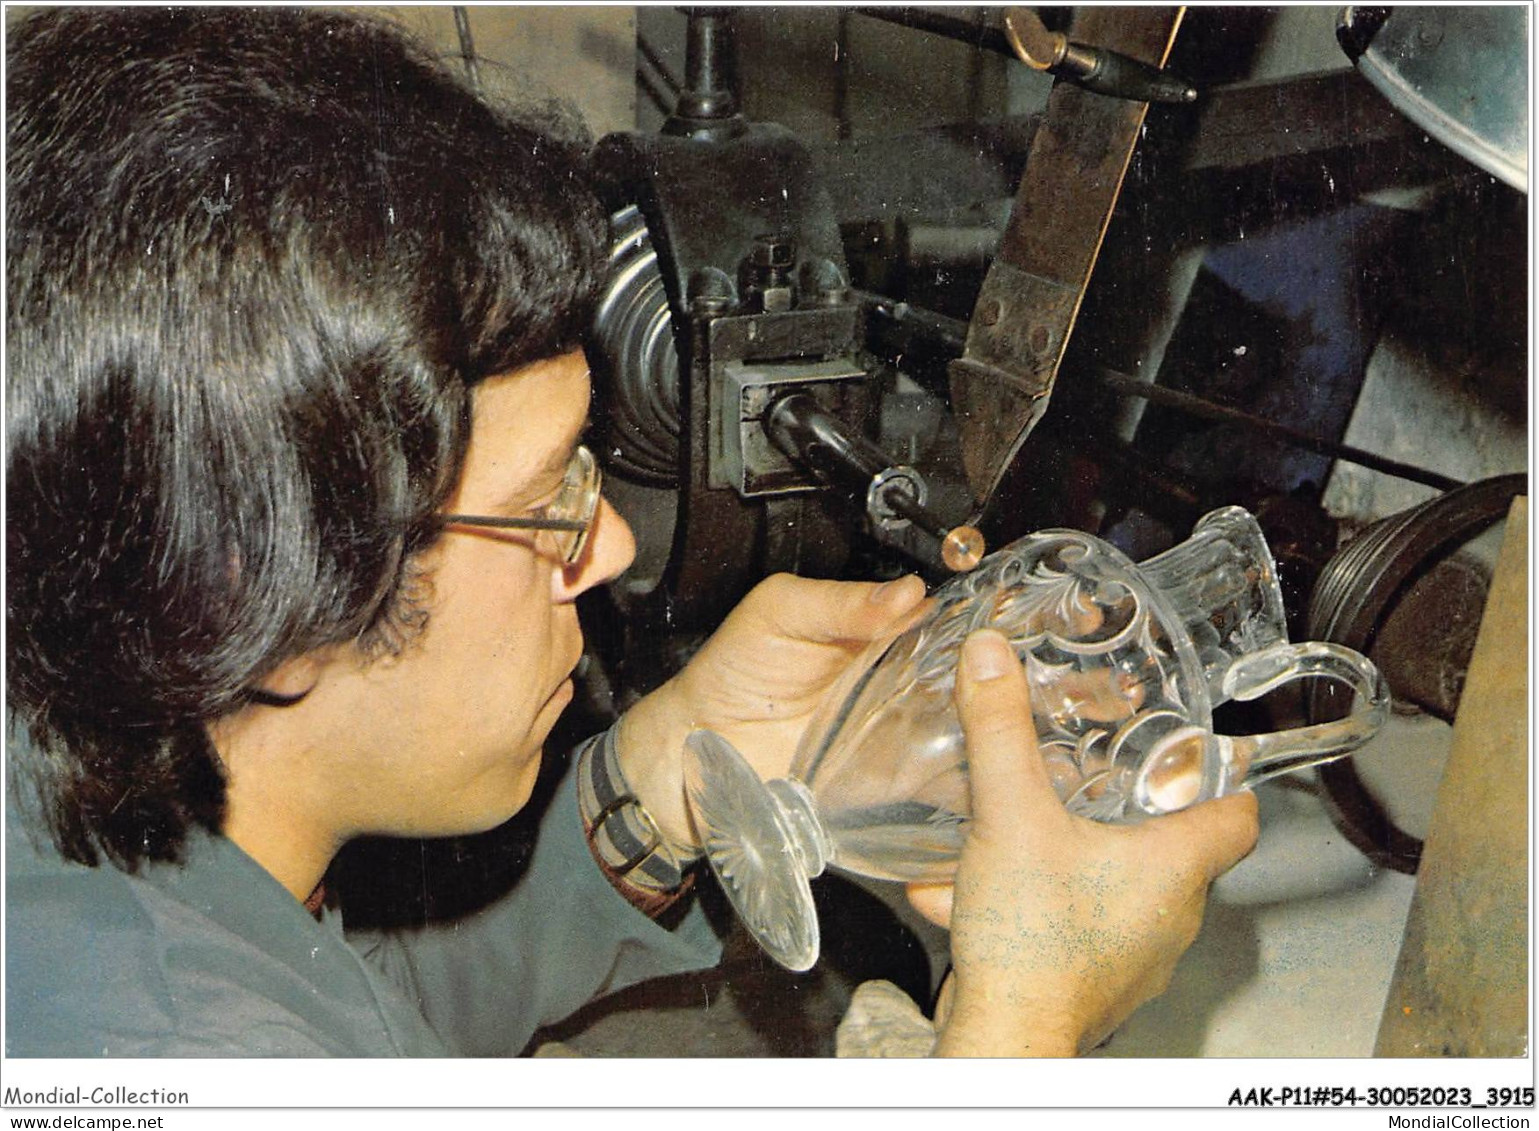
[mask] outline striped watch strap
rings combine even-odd
[[[684,872],[699,856],[683,856],[663,836],[624,778],[617,756],[616,725],[587,742],[578,754],[577,783],[579,807],[587,835],[595,854],[605,869],[631,885],[661,893],[676,890],[684,881]]]

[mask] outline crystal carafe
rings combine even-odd
[[[971,811],[965,749],[952,695],[961,641],[974,629],[994,628],[1008,637],[1027,674],[1040,751],[1050,779],[1070,812],[1114,823],[1157,816],[1349,753],[1373,738],[1388,712],[1388,688],[1367,658],[1335,644],[1289,642],[1273,556],[1251,514],[1231,506],[1205,516],[1185,542],[1138,565],[1100,538],[1072,530],[1047,530],[1021,538],[949,582],[857,658],[811,721],[785,778],[763,783],[728,741],[699,730],[687,742],[686,777],[691,805],[711,864],[745,924],[773,958],[794,971],[814,965],[820,945],[809,881],[828,867],[888,880],[944,881],[953,873]],[[1355,694],[1353,711],[1340,720],[1266,734],[1232,737],[1212,731],[1212,710],[1223,701],[1253,699],[1293,680],[1318,677],[1341,682]]]

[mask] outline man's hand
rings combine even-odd
[[[924,584],[913,575],[883,584],[807,580],[784,574],[770,577],[753,589],[679,675],[635,705],[621,720],[618,751],[626,777],[665,835],[683,847],[697,844],[684,795],[682,760],[684,739],[695,729],[712,729],[732,743],[765,779],[785,775],[808,721],[832,686],[870,641],[907,623],[924,600]]]
[[[1250,851],[1258,834],[1255,797],[1242,793],[1134,825],[1103,825],[1067,813],[1048,781],[1038,749],[1023,670],[1003,636],[989,630],[972,635],[964,645],[957,683],[957,703],[967,741],[973,816],[953,885],[910,885],[910,899],[923,914],[952,931],[953,977],[943,991],[937,1054],[967,1056],[1072,1055],[1094,1045],[1141,1004],[1163,991],[1180,956],[1197,935],[1209,883]]]

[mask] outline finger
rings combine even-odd
[[[1062,815],[1062,808],[1040,755],[1025,673],[1007,639],[991,629],[972,633],[963,644],[956,682],[956,702],[966,742],[973,817],[987,827],[1002,827],[1047,809]]]
[[[956,982],[953,971],[948,969],[944,977],[940,988],[936,996],[933,1012],[933,1017],[937,1028],[943,1028],[949,1019],[955,996]]]
[[[1181,845],[1210,881],[1232,868],[1253,849],[1260,832],[1255,795],[1247,790],[1147,822],[1144,827],[1170,839],[1171,844]]]
[[[883,583],[821,581],[777,574],[760,583],[743,601],[740,611],[756,619],[764,630],[778,636],[813,643],[865,642],[880,633],[900,617],[915,610],[924,599],[925,587],[921,578],[911,575]]]
[[[950,883],[915,883],[906,885],[906,895],[914,909],[928,921],[940,927],[949,929],[952,915],[954,888]]]

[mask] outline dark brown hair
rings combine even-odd
[[[387,646],[410,626],[412,557],[437,535],[432,517],[460,475],[475,381],[571,349],[589,324],[603,261],[604,216],[587,185],[581,139],[490,109],[390,25],[352,15],[300,10],[62,8],[40,11],[10,30],[8,58],[7,579],[8,705],[31,736],[13,751],[13,767],[65,856],[90,864],[176,858],[190,823],[219,827],[225,788],[204,724],[237,704],[279,661],[340,640]]]

